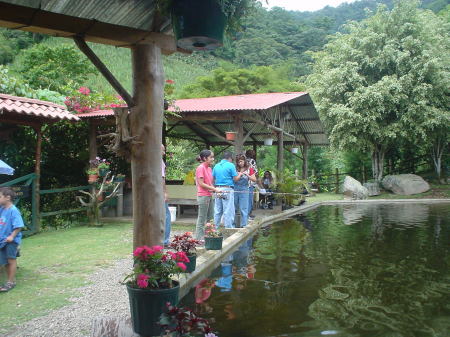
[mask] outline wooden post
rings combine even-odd
[[[255,153],[255,157],[257,153],[257,143],[255,142],[253,142],[253,150]]]
[[[365,183],[366,181],[366,169],[364,165],[362,167],[362,183]]]
[[[90,119],[89,122],[89,160],[94,160],[97,156],[98,151],[97,148],[97,123],[92,119]]]
[[[306,143],[304,144],[303,145],[303,155],[302,172],[302,179],[308,179],[308,144]]]
[[[339,176],[339,170],[337,167],[335,172],[336,180],[336,184],[335,193],[338,194],[339,194],[339,183],[340,185]]]
[[[36,177],[34,182],[33,191],[34,204],[32,208],[33,215],[32,219],[34,220],[32,225],[37,233],[40,229],[40,185],[41,163],[42,136],[42,125],[40,125],[34,128],[36,134],[36,141],[35,164],[35,171]]]
[[[281,132],[277,132],[277,140],[278,144],[277,149],[277,168],[278,172],[282,174],[284,169],[284,148],[283,133]]]
[[[393,170],[392,159],[389,159],[388,162],[388,173],[390,176],[393,172]]]
[[[133,198],[133,220],[134,228],[133,243],[134,247],[145,245],[149,246],[162,244],[163,238],[165,212],[162,179],[162,154],[161,150],[162,134],[163,98],[164,75],[160,47],[154,45],[136,45],[131,49],[133,74],[133,100],[136,104],[132,109],[130,115],[130,122],[131,136],[136,137],[131,152],[132,188]]]
[[[234,127],[236,132],[237,132],[235,141],[234,142],[234,149],[235,155],[242,153],[243,149],[243,143],[244,135],[243,122],[242,118],[240,116],[236,115],[235,117],[234,115]]]

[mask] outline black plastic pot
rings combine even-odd
[[[172,282],[176,285],[172,288],[164,289],[143,289],[131,287],[127,284],[127,289],[129,297],[131,317],[132,324],[134,332],[142,336],[159,336],[161,333],[161,328],[158,324],[161,314],[167,311],[166,303],[169,302],[173,305],[177,305],[179,300],[179,283],[175,281]]]
[[[196,257],[198,257],[194,254],[192,255],[187,255],[187,256],[190,261],[187,263],[185,263],[186,267],[185,273],[191,273],[195,270],[196,266]]]
[[[208,250],[221,250],[222,248],[223,236],[219,236],[221,237],[206,237],[204,238],[205,242],[205,249]]]
[[[222,11],[221,7],[217,0],[173,0],[172,14],[172,26],[177,40],[177,44],[180,48],[188,50],[212,50],[223,45],[223,38],[226,22],[226,18]]]

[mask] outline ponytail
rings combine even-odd
[[[205,149],[200,152],[199,156],[197,156],[196,160],[200,162],[204,162],[206,161],[206,157],[207,158],[213,153],[209,150]]]

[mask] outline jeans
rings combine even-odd
[[[216,198],[214,208],[214,221],[216,228],[220,225],[221,219],[223,215],[225,228],[234,228],[233,224],[234,220],[235,207],[234,202],[234,194],[232,188],[228,188],[222,187],[224,188],[217,188],[221,191],[225,191],[224,196],[225,194],[226,198]]]
[[[169,244],[170,242],[171,223],[171,215],[168,207],[168,203],[166,201],[165,206],[166,212],[165,221],[165,225],[164,240],[164,244]]]
[[[250,215],[252,213],[253,207],[254,194],[255,186],[251,186],[250,188],[249,186],[249,200],[248,211],[248,215]]]
[[[197,239],[203,239],[204,235],[204,228],[206,223],[214,218],[214,201],[211,196],[197,196],[198,206],[198,220],[197,218],[195,237]]]
[[[241,189],[235,190],[234,202],[235,204],[235,209],[239,209],[241,217],[240,226],[242,228],[246,226],[248,222],[248,210],[249,200],[248,202],[249,197],[248,188],[244,189]]]

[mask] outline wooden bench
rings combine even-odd
[[[169,199],[169,205],[173,205],[177,207],[177,215],[182,214],[182,206],[198,206],[197,199],[197,189],[195,185],[166,185]]]

